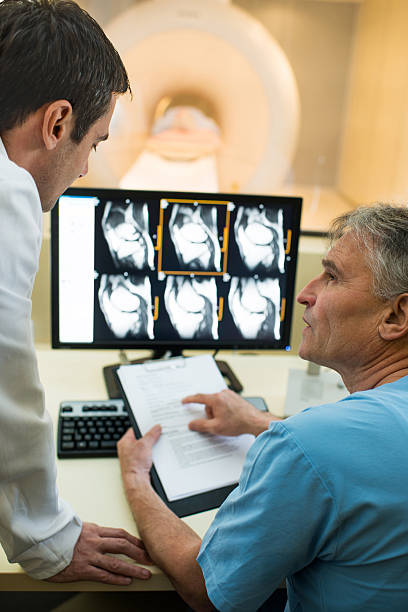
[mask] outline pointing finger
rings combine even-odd
[[[209,401],[212,395],[208,394],[199,393],[197,394],[191,395],[184,398],[180,401],[184,404],[189,403],[194,403],[207,404]]]

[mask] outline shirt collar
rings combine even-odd
[[[0,139],[0,156],[8,158],[7,152],[1,138]]]

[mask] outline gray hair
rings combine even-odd
[[[408,207],[379,203],[371,206],[362,206],[335,219],[332,223],[328,234],[331,246],[347,232],[351,232],[358,243],[365,249],[367,264],[372,274],[373,282],[373,293],[381,299],[388,300],[402,293],[408,293]]]

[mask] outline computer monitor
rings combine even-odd
[[[146,191],[92,188],[70,188],[60,198],[52,212],[51,231],[52,255],[52,348],[133,349],[150,349],[156,357],[168,351],[176,354],[185,349],[289,349],[302,199],[296,197],[213,193]]]

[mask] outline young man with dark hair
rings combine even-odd
[[[93,580],[125,586],[134,578],[148,578],[151,572],[105,553],[121,553],[141,563],[150,563],[141,541],[120,529],[103,528],[80,520],[57,492],[55,454],[51,421],[44,407],[44,394],[39,380],[31,327],[31,293],[40,255],[42,212],[50,211],[59,196],[75,179],[86,174],[89,153],[107,138],[117,95],[130,91],[128,76],[119,55],[96,22],[75,3],[67,0],[4,0],[0,5],[0,348],[0,541],[10,562],[20,563],[23,569],[34,578],[62,582],[76,580]]]

